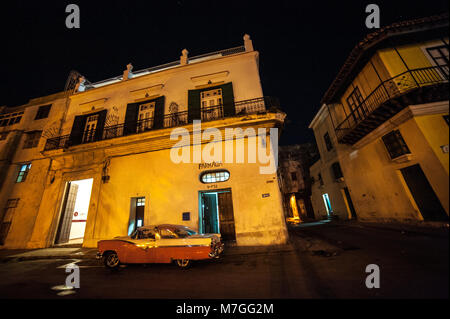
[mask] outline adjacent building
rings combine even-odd
[[[321,158],[309,169],[314,182],[312,188],[312,203],[316,214],[323,217],[336,216],[343,219],[380,220],[418,220],[433,221],[448,220],[449,208],[449,102],[448,98],[449,60],[448,14],[397,23],[380,29],[370,34],[354,48],[321,101],[320,109],[310,124],[314,132]]]
[[[2,184],[0,198],[3,248],[36,248],[68,243],[81,243],[85,247],[95,247],[98,240],[129,234],[138,226],[165,223],[186,225],[200,232],[220,232],[224,239],[240,245],[266,245],[286,243],[287,233],[276,169],[278,134],[285,117],[276,100],[263,95],[259,74],[259,53],[254,50],[250,37],[245,35],[243,46],[192,57],[184,49],[178,61],[137,71],[129,64],[121,76],[94,83],[73,71],[64,92],[35,100],[21,107],[3,109],[0,120]]]
[[[285,216],[287,221],[293,223],[297,223],[315,219],[314,212],[311,203],[311,180],[309,170],[310,165],[317,159],[318,155],[317,146],[313,143],[307,143],[303,144],[282,146],[279,147],[279,159],[278,172],[280,184],[280,188],[282,193]]]

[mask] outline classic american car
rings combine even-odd
[[[100,240],[97,245],[98,247],[97,259],[103,259],[104,265],[108,268],[115,268],[122,264],[149,263],[168,263],[175,262],[180,268],[187,268],[193,260],[198,260],[214,258],[218,258],[223,252],[224,246],[221,240],[220,234],[199,234],[186,226],[178,225],[163,224],[154,226],[145,226],[137,228],[130,236],[118,237],[108,240]]]

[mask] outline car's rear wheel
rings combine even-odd
[[[106,252],[104,256],[104,265],[108,268],[113,269],[118,267],[120,263],[118,256],[116,252]]]
[[[191,264],[191,260],[187,259],[177,259],[176,262],[177,266],[183,269],[184,269],[188,268]]]

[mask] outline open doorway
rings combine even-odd
[[[62,201],[61,212],[58,228],[55,240],[55,244],[82,244],[83,242],[84,236],[90,201],[93,179],[89,179],[70,181],[66,183],[64,196]]]
[[[133,197],[131,199],[130,214],[128,228],[128,236],[129,236],[139,227],[145,226],[144,225],[144,217],[146,200],[145,197]]]
[[[333,211],[331,205],[329,197],[327,193],[326,193],[322,195],[324,202],[327,213],[328,216],[332,215]]]
[[[210,191],[200,192],[200,210],[199,227],[200,233],[220,233],[223,240],[236,240],[233,206],[232,203],[231,189],[225,189],[227,190]]]

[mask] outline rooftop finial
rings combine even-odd
[[[180,63],[181,65],[185,65],[188,64],[188,53],[189,53],[187,49],[186,48],[182,50],[182,55],[180,57]]]
[[[121,80],[126,80],[130,78],[132,78],[132,72],[133,66],[131,63],[127,64],[126,69],[125,71],[124,69],[123,75],[123,79]]]
[[[246,53],[247,52],[255,50],[253,48],[253,46],[252,41],[249,35],[247,34],[246,33],[243,37],[244,41],[244,45]]]

